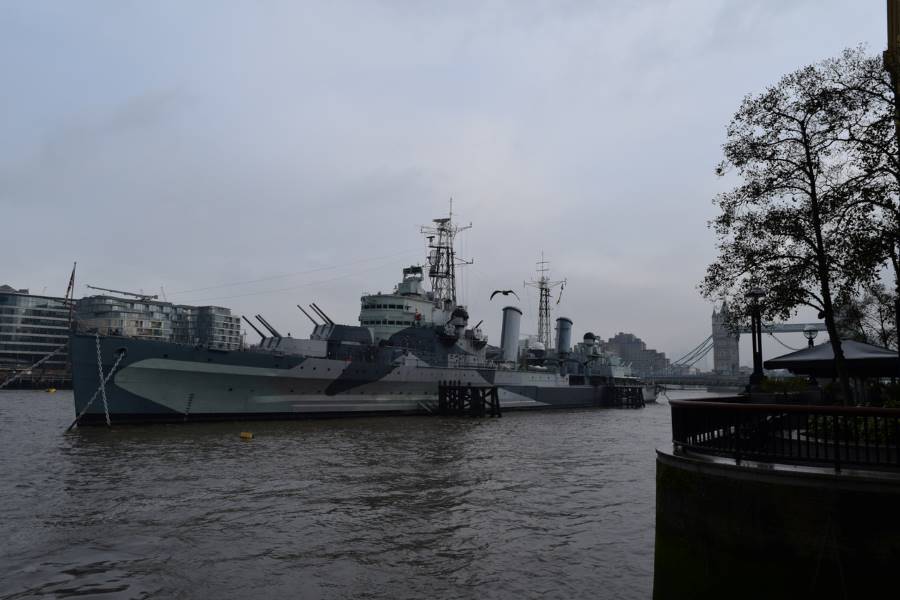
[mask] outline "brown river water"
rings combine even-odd
[[[74,417],[71,392],[2,391],[0,403],[0,598],[341,598],[649,598],[652,589],[655,449],[670,444],[670,416],[666,401],[642,409],[597,409],[505,414],[502,418],[391,417],[244,423],[94,427],[64,431]],[[699,392],[669,392],[669,397],[698,396]],[[254,440],[241,441],[240,431],[253,431]]]

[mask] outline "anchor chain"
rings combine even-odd
[[[76,417],[72,424],[68,427],[66,431],[71,430],[80,420],[88,410],[98,396],[102,392],[105,416],[107,426],[111,426],[111,423],[105,391],[105,386],[115,372],[122,359],[124,358],[126,353],[124,351],[120,352],[115,362],[108,373],[104,377],[102,369],[102,362],[100,350],[99,334],[97,340],[98,369],[101,381],[100,385],[84,408]]]
[[[36,362],[27,369],[22,370],[11,376],[0,384],[0,390],[18,379],[31,372],[36,368],[51,358],[59,353],[68,346],[68,341],[66,343],[60,346]]]
[[[184,421],[186,422],[189,418],[191,407],[195,395],[192,391],[188,396],[186,407],[184,414]]]
[[[99,334],[95,334],[96,344],[97,361],[101,395],[103,404],[106,422],[107,426],[111,426],[111,424],[105,387],[106,382],[103,371],[102,366],[101,346],[100,341]]]

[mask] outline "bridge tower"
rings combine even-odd
[[[728,317],[728,309],[727,304],[724,300],[720,311],[713,310],[712,317],[713,361],[713,369],[716,374],[735,375],[739,373],[739,333],[731,332],[726,325]]]

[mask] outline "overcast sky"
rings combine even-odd
[[[452,195],[455,216],[474,227],[460,236],[460,249],[476,263],[464,270],[462,298],[496,343],[502,302],[486,300],[495,287],[522,290],[543,250],[555,277],[569,280],[555,314],[573,318],[577,337],[589,329],[604,337],[629,330],[675,359],[709,335],[711,307],[695,289],[715,251],[707,221],[715,215],[711,199],[728,184],[714,176],[728,122],[744,94],[760,91],[781,75],[862,42],[879,53],[886,37],[883,0],[668,0],[381,2],[168,2],[0,1],[0,283],[63,295],[72,261],[78,260],[78,296],[89,293],[84,284],[165,294],[171,302],[226,305],[238,313],[262,313],[282,331],[304,336],[310,327],[294,305],[315,301],[336,320],[356,323],[361,291],[390,291],[405,265],[425,260],[419,226],[447,213]],[[536,294],[522,295],[526,331],[536,331]],[[796,335],[782,338],[796,347],[804,342]],[[745,345],[741,363],[751,361]]]

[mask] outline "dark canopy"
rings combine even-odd
[[[891,377],[900,374],[900,361],[896,351],[852,340],[842,340],[842,346],[850,377]],[[830,341],[815,346],[765,361],[764,365],[765,369],[786,369],[793,373],[821,377],[836,377],[833,350]]]

